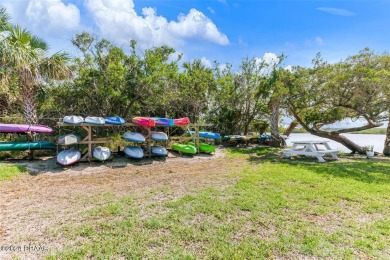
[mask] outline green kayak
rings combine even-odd
[[[215,146],[211,145],[212,144],[201,143],[200,142],[199,147],[200,152],[208,153],[212,153],[216,151]],[[189,142],[188,145],[191,145],[195,147],[195,143],[191,142]]]
[[[54,144],[50,142],[0,142],[0,151],[20,151],[31,150],[50,149],[54,149],[56,148]]]
[[[172,149],[179,152],[183,153],[192,154],[196,154],[197,150],[194,146],[186,144],[173,143],[172,145]]]

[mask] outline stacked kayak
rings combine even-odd
[[[199,133],[199,137],[203,138],[216,139],[221,139],[221,137],[219,133],[207,132],[200,131]],[[195,133],[195,131],[189,131],[190,135],[194,135]]]
[[[76,163],[80,160],[81,156],[81,155],[80,151],[73,149],[68,149],[70,150],[65,150],[61,152],[57,155],[57,164],[61,165],[62,166],[67,166],[72,165]]]
[[[79,143],[81,139],[80,136],[73,134],[66,134],[68,135],[63,135],[58,138],[57,143],[57,144],[62,145],[68,145],[75,144]]]
[[[173,143],[172,146],[172,150],[173,150],[177,151],[181,153],[192,154],[196,154],[197,150],[195,146],[194,145],[186,144]]]
[[[80,116],[76,116],[72,115],[74,116],[66,116],[63,118],[63,122],[69,124],[79,124],[84,123],[84,118]]]
[[[174,119],[163,118],[155,117],[150,118],[155,121],[155,125],[162,126],[174,126]]]
[[[85,121],[86,124],[103,125],[105,124],[105,119],[102,117],[97,117],[90,116],[86,117],[84,121]]]
[[[250,139],[246,136],[240,135],[230,135],[228,136],[224,136],[222,140],[223,141],[230,141],[234,142],[247,141]]]
[[[154,141],[168,141],[168,137],[166,133],[162,132],[152,132],[151,135],[151,139]]]
[[[42,142],[0,142],[0,151],[21,151],[32,150],[51,149],[55,149],[55,145],[53,143],[44,141]]]
[[[105,124],[107,124],[120,125],[125,124],[125,120],[122,118],[118,116],[114,116],[116,117],[109,117],[105,118]]]
[[[38,133],[45,133],[49,134],[53,133],[53,129],[47,126],[43,125],[38,125],[20,124],[0,124],[0,133],[25,133],[29,132]]]
[[[216,151],[215,146],[210,144],[202,143],[200,143],[199,146],[199,152],[208,153],[212,153]],[[191,142],[187,143],[195,147],[195,143]]]
[[[168,154],[168,152],[165,147],[161,146],[152,146],[151,151],[153,155],[160,156],[167,156]]]
[[[155,125],[155,120],[152,119],[147,117],[134,117],[133,119],[132,117],[132,122],[138,125],[146,127],[154,127]]]
[[[190,122],[189,118],[187,117],[183,118],[174,119],[174,125],[177,126],[181,126],[188,125]]]
[[[136,159],[140,159],[144,157],[144,153],[142,149],[142,148],[135,146],[127,146],[124,148],[124,152],[126,156],[132,158]]]
[[[93,153],[92,154],[94,158],[100,161],[104,161],[110,158],[111,154],[111,151],[106,147],[98,146],[93,149]]]
[[[137,132],[132,132],[128,131],[123,134],[122,138],[128,141],[135,142],[145,142],[145,137],[141,134]]]

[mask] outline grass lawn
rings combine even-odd
[[[7,180],[9,180],[16,176],[27,173],[25,167],[21,166],[16,166],[9,164],[4,164],[0,163],[0,181]]]
[[[145,195],[115,196],[110,193],[97,193],[91,201],[99,201],[99,206],[84,211],[80,216],[82,224],[71,223],[52,233],[52,237],[63,236],[70,242],[61,252],[51,252],[49,259],[72,259],[88,257],[97,258],[121,257],[132,258],[172,258],[176,259],[215,258],[235,259],[250,258],[286,257],[295,258],[309,257],[314,258],[390,258],[390,161],[344,160],[320,164],[314,160],[296,159],[298,160],[279,159],[269,147],[255,149],[235,149],[230,151],[226,160],[242,161],[235,170],[231,170],[232,184],[223,188],[203,187],[177,198],[172,195],[171,187],[167,186],[154,187]]]

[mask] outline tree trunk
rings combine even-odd
[[[386,133],[386,137],[385,141],[384,146],[383,154],[387,156],[390,156],[390,119],[389,121]]]
[[[280,136],[279,131],[279,110],[280,106],[278,101],[276,102],[272,102],[271,107],[271,113],[270,124],[271,136],[270,145],[274,147],[285,147],[286,145],[284,138]]]
[[[349,139],[342,135],[336,134],[332,134],[330,131],[329,133],[325,132],[320,132],[310,131],[310,133],[314,135],[332,140],[340,143],[352,151],[352,153],[366,154],[366,152],[365,148],[355,143]]]
[[[301,118],[297,116],[297,114],[293,111],[294,116],[296,119],[302,126],[307,131],[311,134],[321,137],[329,139],[340,143],[352,151],[352,153],[366,154],[366,150],[361,146],[353,142],[344,136],[339,134],[340,133],[335,133],[323,131],[317,131],[311,128],[303,122]]]
[[[36,124],[38,123],[36,105],[36,97],[35,90],[34,86],[24,86],[23,90],[23,96],[24,114],[26,121],[26,123],[31,124]]]
[[[289,136],[298,124],[299,123],[295,120],[293,121],[292,121],[287,129],[285,130],[284,135]]]

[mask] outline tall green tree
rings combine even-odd
[[[182,108],[182,115],[188,116],[192,122],[198,122],[201,118],[203,114],[207,111],[209,102],[214,91],[215,91],[216,85],[212,69],[206,67],[202,64],[201,60],[195,60],[191,62],[185,62],[183,65],[183,71],[180,73],[179,82],[180,99],[179,103]]]
[[[285,142],[284,138],[280,135],[279,130],[279,125],[281,110],[284,98],[286,94],[286,90],[285,86],[286,82],[285,80],[289,75],[289,71],[279,67],[284,58],[283,54],[276,58],[278,59],[272,61],[272,63],[264,64],[266,69],[263,73],[263,78],[262,82],[259,86],[257,94],[261,97],[266,106],[267,110],[264,114],[268,119],[270,123],[271,137],[270,143],[272,146],[281,147],[285,146]]]
[[[388,110],[387,96],[383,92],[384,86],[389,84],[389,78],[386,71],[381,68],[380,61],[381,56],[374,53],[368,49],[364,49],[359,54],[348,57],[347,59],[334,64],[329,64],[325,62],[318,55],[314,61],[314,67],[310,69],[298,68],[295,71],[295,79],[293,83],[289,85],[289,95],[288,102],[290,111],[298,122],[309,132],[312,134],[330,139],[339,142],[354,152],[365,153],[365,149],[342,135],[343,133],[359,131],[376,127],[383,125],[382,121]],[[365,123],[363,126],[327,131],[325,126],[347,118],[358,119],[364,119]]]
[[[36,89],[43,84],[53,80],[62,80],[67,79],[72,75],[67,63],[69,57],[64,53],[57,53],[49,57],[44,56],[48,52],[48,47],[45,41],[33,35],[28,31],[16,25],[12,25],[8,22],[9,18],[5,9],[1,9],[0,14],[0,33],[1,37],[0,48],[0,57],[2,72],[2,80],[6,85],[13,80],[17,80],[20,87],[20,93],[24,109],[24,113],[27,123],[37,123]]]
[[[138,52],[136,41],[130,41],[130,52],[126,52],[121,48],[104,39],[99,40],[91,34],[84,32],[75,36],[72,41],[73,45],[79,50],[81,55],[74,59],[73,66],[76,75],[73,82],[68,82],[56,88],[51,92],[52,105],[56,105],[58,114],[73,113],[82,115],[107,116],[117,115],[127,118],[133,115],[156,116],[162,116],[174,114],[175,103],[171,101],[177,96],[178,69],[177,60],[171,59],[171,55],[175,54],[175,50],[167,46],[158,47]],[[46,111],[53,110],[48,107]]]
[[[267,101],[259,94],[259,90],[268,82],[268,75],[264,73],[264,69],[268,69],[268,64],[255,58],[252,59],[246,58],[242,62],[238,71],[233,71],[232,66],[228,65],[222,69],[217,65],[215,75],[217,82],[217,90],[209,115],[210,120],[219,127],[223,134],[240,134],[242,133],[246,135],[249,131],[251,125],[254,120],[263,118],[267,110]]]

